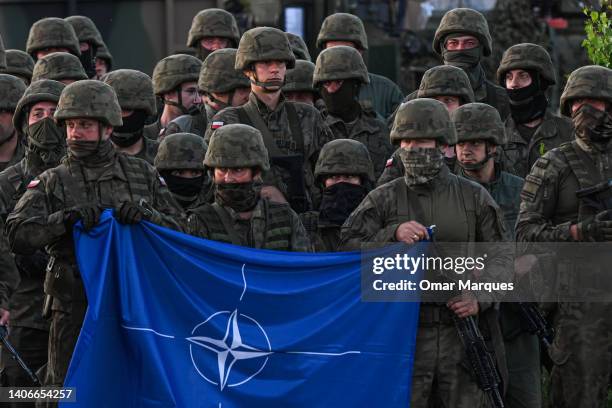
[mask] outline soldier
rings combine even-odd
[[[362,85],[369,83],[367,69],[358,51],[352,47],[344,46],[335,46],[322,51],[317,58],[313,81],[313,86],[319,89],[327,109],[326,123],[332,131],[335,138],[351,139],[359,141],[365,145],[370,153],[374,168],[374,173],[376,177],[380,176],[383,170],[387,159],[392,153],[393,149],[389,141],[387,128],[384,123],[377,118],[375,113],[372,109],[362,108],[357,99]]]
[[[179,205],[185,210],[198,207],[206,203],[212,202],[212,196],[211,181],[206,172],[203,162],[207,148],[206,144],[201,136],[188,133],[177,133],[166,136],[161,142],[154,163],[156,168],[167,184],[168,188]]]
[[[312,62],[303,60],[296,60],[294,68],[287,71],[282,91],[285,96],[289,101],[305,103],[314,106],[316,101],[320,99],[317,91],[313,85],[313,78],[315,66]]]
[[[152,79],[147,75],[139,71],[126,69],[112,71],[104,77],[104,81],[114,89],[120,105],[123,125],[114,129],[110,139],[114,146],[119,152],[139,158],[153,164],[159,146],[158,142],[144,137],[143,132],[146,118],[156,112],[156,105]]]
[[[32,76],[32,72],[34,67],[34,62],[31,56],[23,51],[14,49],[6,50],[6,55],[7,67],[1,72],[15,76],[23,80],[26,86],[30,84]]]
[[[104,75],[112,70],[112,66],[113,60],[112,56],[107,47],[105,43],[104,43],[98,48],[95,61],[96,79],[100,80]]]
[[[163,129],[174,119],[184,114],[199,115],[201,100],[197,83],[202,64],[200,60],[192,56],[184,54],[176,54],[167,57],[158,62],[154,69],[152,77],[155,95],[161,98],[164,105],[162,113],[156,122],[145,127],[145,136],[156,141]]]
[[[425,72],[419,86],[419,88],[414,94],[415,98],[430,98],[438,100],[445,104],[450,113],[463,104],[474,102],[474,95],[467,76],[464,71],[459,68],[448,65],[443,65],[431,68]],[[396,178],[404,176],[404,167],[400,158],[398,149],[386,163],[383,173],[379,178],[377,184],[379,186]],[[445,149],[445,161],[450,170],[454,173],[455,169],[456,159],[454,147],[450,146]],[[388,118],[394,121],[395,113]],[[406,98],[410,101],[413,93]]]
[[[368,50],[368,44],[367,37],[363,23],[360,18],[354,15],[345,13],[335,13],[325,18],[323,22],[317,38],[317,48],[324,49],[339,45],[343,45],[350,46],[357,49],[362,55]],[[401,91],[397,85],[387,78],[372,73],[368,73],[369,83],[361,88],[359,100],[375,110],[379,115],[381,120],[384,120],[395,111],[398,105],[402,102],[403,96]]]
[[[298,60],[302,60],[310,62],[312,61],[308,48],[301,36],[292,33],[286,32],[287,37],[293,53],[297,61]]]
[[[22,96],[26,88],[25,84],[19,78],[6,74],[0,74],[0,171],[1,171],[21,160],[25,152],[25,146],[22,140],[18,137],[18,133],[13,124],[13,116],[19,100]]]
[[[26,51],[36,61],[44,56],[54,52],[65,52],[70,53],[78,57],[80,56],[80,50],[79,41],[73,28],[68,22],[62,19],[54,17],[48,17],[37,21],[31,26],[27,40],[26,47]]]
[[[348,139],[337,139],[324,144],[315,168],[316,181],[322,185],[322,200],[318,210],[300,214],[300,218],[309,236],[315,252],[331,252],[338,251],[341,227],[351,213],[361,202],[373,187],[375,181],[372,161],[365,145],[359,141]]]
[[[216,113],[229,106],[241,106],[247,102],[250,91],[250,82],[243,72],[234,68],[237,50],[233,48],[225,48],[213,52],[207,56],[202,65],[199,76],[198,86],[202,94],[203,108],[200,115],[182,115],[170,122],[163,132],[164,136],[169,134],[182,132],[193,133],[203,137],[212,118]]]
[[[216,50],[226,48],[236,48],[240,39],[240,33],[234,16],[226,10],[215,8],[211,8],[200,11],[193,18],[191,27],[188,34],[187,46],[195,49],[196,56],[203,62],[209,54]]]
[[[491,55],[492,43],[487,22],[484,16],[476,10],[465,8],[456,8],[445,13],[435,33],[433,44],[434,51],[443,58],[445,65],[452,65],[463,69],[468,76],[475,96],[475,101],[486,103],[494,107],[500,112],[500,116],[504,119],[509,115],[509,103],[505,90],[486,79],[485,72],[481,65],[481,58]]]
[[[13,209],[18,200],[24,193],[28,184],[45,170],[57,166],[66,152],[65,130],[57,125],[52,118],[64,84],[51,80],[40,80],[28,87],[17,105],[13,119],[14,126],[28,141],[25,156],[21,161],[0,173],[0,219],[5,219]],[[42,315],[44,294],[43,287],[44,275],[49,256],[41,249],[27,256],[16,255],[15,260],[20,278],[19,283],[11,297],[9,305],[11,324],[10,340],[31,368],[36,371],[47,362],[47,350],[49,331],[49,323]],[[4,349],[2,357],[5,386],[32,386],[30,379],[21,368]],[[6,246],[8,255],[8,243],[4,234],[0,238],[0,246]]]
[[[525,177],[537,159],[547,151],[571,140],[573,131],[571,121],[552,114],[548,108],[548,101],[545,95],[546,88],[556,83],[555,70],[548,52],[540,46],[535,44],[524,43],[515,45],[506,50],[503,56],[497,72],[498,83],[506,88],[510,103],[510,115],[505,121],[507,140],[503,147],[503,155],[502,160],[505,170],[521,177]]]
[[[276,203],[260,196],[261,174],[269,169],[268,153],[261,134],[257,129],[244,124],[230,124],[220,128],[213,133],[203,164],[212,171],[214,187],[214,203],[204,205],[192,210],[188,220],[188,229],[191,234],[205,238],[249,247],[289,251],[312,251],[307,234],[296,213],[285,203]]]
[[[323,144],[332,139],[331,131],[324,123],[320,114],[313,106],[287,101],[280,90],[284,82],[286,70],[294,67],[295,60],[284,32],[277,29],[268,27],[257,27],[244,33],[237,51],[235,68],[242,70],[251,82],[251,92],[248,103],[240,107],[228,107],[214,116],[211,125],[206,134],[207,141],[215,129],[229,123],[244,123],[256,127],[263,135],[266,146],[271,155],[271,171],[264,175],[264,186],[261,191],[265,196],[280,202],[288,200],[295,211],[299,213],[315,207],[318,202],[320,193],[314,183],[313,171],[319,151]]]
[[[172,204],[172,197],[155,169],[143,160],[116,153],[109,139],[113,129],[122,125],[121,110],[114,92],[109,85],[93,80],[82,80],[67,86],[62,92],[54,116],[58,123],[65,124],[67,133],[68,157],[58,166],[44,172],[31,182],[7,219],[7,232],[12,251],[21,254],[30,254],[43,247],[51,257],[45,282],[45,292],[50,298],[52,317],[50,329],[47,370],[42,384],[58,387],[62,385],[80,329],[87,305],[87,301],[75,258],[72,228],[77,221],[81,220],[86,231],[97,225],[101,210],[112,207],[119,222],[130,224],[146,219],[155,223],[177,228],[177,223],[170,217],[178,215]]]
[[[94,22],[89,18],[84,16],[76,15],[65,18],[65,20],[71,24],[76,34],[79,41],[80,50],[81,54],[79,58],[88,78],[92,78],[96,75],[95,60],[97,53],[97,49],[104,44],[100,33]]]
[[[71,54],[63,52],[54,52],[39,59],[34,66],[32,76],[32,82],[42,79],[48,79],[58,81],[67,85],[76,81],[88,78],[78,58]]]
[[[521,205],[516,230],[517,241],[558,242],[593,242],[612,241],[612,222],[609,217],[609,210],[599,212],[577,198],[576,191],[612,179],[612,169],[609,165],[612,155],[612,70],[599,66],[584,66],[571,73],[561,97],[561,113],[567,116],[571,115],[575,130],[575,140],[548,151],[536,161],[527,177],[521,196]],[[580,303],[559,303],[554,318],[554,324],[558,330],[548,354],[554,364],[551,372],[550,399],[551,406],[562,408],[567,407],[598,407],[606,405],[611,364],[609,348],[612,340],[610,322],[610,302],[586,302]],[[574,266],[574,272],[582,275],[592,269],[601,274],[609,272],[596,265],[586,265],[582,263]]]
[[[341,248],[358,250],[363,242],[402,242],[411,244],[430,237],[425,226],[435,223],[437,227],[436,240],[443,242],[493,242],[502,240],[503,225],[497,204],[482,186],[451,173],[444,163],[442,146],[456,144],[455,128],[443,103],[432,99],[424,98],[410,101],[400,106],[391,133],[391,139],[400,140],[402,161],[406,167],[404,178],[399,178],[372,190],[342,226]],[[446,305],[437,303],[421,303],[412,382],[411,407],[426,407],[437,400],[449,407],[483,407],[484,395],[463,365],[464,351],[453,321],[452,313],[461,318],[478,315],[490,307],[490,303],[479,303],[475,297],[467,296],[450,299]],[[492,267],[486,273],[496,274]]]

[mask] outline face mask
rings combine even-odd
[[[119,127],[115,127],[114,130],[119,133],[134,133],[140,130],[144,127],[147,116],[146,112],[142,110],[136,110],[130,115],[122,118],[123,125]]]
[[[531,84],[526,87],[515,89],[506,89],[509,98],[511,114],[515,122],[519,124],[527,123],[544,116],[548,103],[548,102],[537,80],[533,80]]]
[[[444,156],[438,147],[431,148],[399,149],[399,154],[405,169],[405,177],[406,183],[410,186],[415,185],[424,184],[432,180],[437,175],[444,164]]]
[[[342,86],[334,93],[328,93],[325,87],[321,87],[321,94],[329,113],[340,118],[346,122],[351,122],[356,119],[360,112],[357,100],[359,92],[359,83],[354,80],[344,80]]]
[[[5,143],[11,139],[15,134],[15,129],[14,127],[11,123],[7,126],[0,124],[0,145],[1,145]]]
[[[186,199],[192,198],[194,200],[202,189],[205,176],[203,175],[193,178],[189,178],[173,175],[169,172],[164,172],[162,176],[166,182],[169,190],[173,193]]]
[[[97,152],[99,145],[99,140],[92,141],[78,140],[67,140],[68,150],[71,156],[73,156],[78,159],[83,159],[87,157],[91,156]]]
[[[208,55],[210,55],[213,51],[201,46],[202,45],[198,46],[195,53],[197,58],[198,58],[202,61],[204,61]]]
[[[96,75],[95,66],[95,62],[94,55],[95,57],[94,47],[90,44],[89,50],[85,51],[81,51],[81,55],[79,57],[81,64],[83,67],[88,78],[92,78]]]
[[[442,54],[444,62],[448,65],[451,65],[462,69],[467,71],[479,64],[482,56],[482,48],[483,47],[479,46],[474,48],[461,50],[449,51],[442,47]]]
[[[591,142],[597,144],[602,144],[606,145],[612,137],[612,115],[608,112],[599,110],[588,104],[584,104],[572,114],[572,118],[577,136],[586,142]]]
[[[66,145],[64,129],[58,126],[52,118],[45,118],[27,127],[26,134],[28,138],[28,149],[31,153],[28,157],[29,160],[34,160],[38,162],[39,167],[49,168],[57,165],[61,159],[66,153]]]
[[[348,217],[367,195],[367,190],[364,186],[341,182],[333,185],[324,189],[319,211],[319,220],[332,225],[341,226]]]
[[[255,181],[244,183],[233,183],[215,184],[215,201],[220,205],[229,207],[238,212],[245,212],[253,209],[257,203],[259,199],[260,188],[256,187]]]

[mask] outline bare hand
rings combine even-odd
[[[0,308],[0,325],[8,325],[9,323],[10,314],[8,310]]]
[[[472,295],[463,295],[452,299],[447,303],[447,307],[453,311],[457,316],[461,318],[465,318],[469,316],[474,316],[478,314],[479,310],[479,305],[477,299]]]
[[[280,203],[289,203],[283,194],[276,186],[262,186],[260,193],[260,197],[269,199],[271,202]]]
[[[514,263],[515,275],[519,278],[523,277],[526,274],[532,270],[534,266],[537,262],[537,257],[533,254],[524,255],[519,257],[515,259]]]
[[[416,242],[420,241],[424,239],[429,239],[429,235],[426,227],[419,223],[415,221],[411,221],[400,224],[395,233],[395,237],[396,241],[401,242],[408,244],[412,244]]]

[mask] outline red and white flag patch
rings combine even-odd
[[[393,158],[391,158],[387,160],[386,163],[385,167],[387,167],[387,168],[392,166],[393,162]]]
[[[224,122],[222,121],[213,121],[211,127],[213,130],[222,127],[224,124]]]
[[[35,188],[40,182],[40,180],[39,179],[35,179],[31,181],[27,186],[28,189]]]

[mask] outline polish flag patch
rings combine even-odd
[[[35,179],[31,181],[27,186],[28,189],[35,188],[40,182],[40,180],[36,179]]]
[[[385,167],[387,167],[387,168],[392,166],[393,162],[393,158],[391,158],[387,160],[386,163]]]
[[[213,129],[217,129],[223,126],[224,124],[224,122],[222,121],[213,121],[211,127]]]

